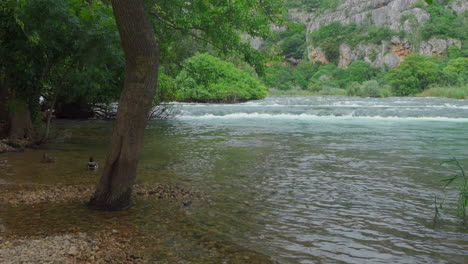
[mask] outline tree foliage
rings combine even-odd
[[[353,82],[359,82],[359,83],[370,80],[374,75],[375,70],[371,67],[370,63],[360,60],[354,60],[348,66],[346,70],[347,80]]]
[[[422,28],[422,37],[426,40],[433,37],[436,37],[444,39],[449,38],[453,38],[466,41],[468,38],[467,20],[468,12],[465,12],[459,15],[455,11],[451,9],[446,7],[446,3],[439,3],[437,2],[433,4],[425,7],[430,15],[429,19],[425,23]]]
[[[333,22],[329,24],[321,27],[311,33],[310,38],[311,43],[322,48],[325,52],[327,58],[330,62],[337,63],[339,59],[340,50],[339,49],[341,44],[346,44],[354,48],[357,44],[364,43],[371,43],[378,44],[385,40],[390,40],[395,35],[400,34],[386,26],[379,27],[366,25],[358,25],[354,23],[344,25],[339,22]]]
[[[464,84],[468,83],[468,58],[466,57],[460,57],[448,61],[447,66],[443,68],[443,72],[447,80],[447,84]]]
[[[296,23],[290,22],[285,30],[281,30],[273,32],[270,37],[266,39],[262,45],[261,49],[270,53],[275,54],[277,53],[287,58],[303,59],[306,51],[306,30],[304,25]]]
[[[201,0],[193,1],[175,0],[163,0],[157,1],[151,0],[147,0],[148,8],[150,12],[150,18],[152,19],[157,40],[161,48],[163,55],[167,52],[177,39],[174,32],[178,32],[204,43],[212,48],[216,49],[222,54],[237,53],[242,55],[244,60],[253,66],[258,72],[262,72],[264,68],[264,64],[267,60],[268,56],[253,48],[247,43],[242,41],[239,33],[243,32],[253,37],[267,38],[270,33],[270,27],[271,23],[282,23],[283,8],[282,1],[276,0],[271,0],[265,1],[261,0],[249,1],[244,0],[236,1]]]
[[[32,113],[36,113],[39,109],[39,96],[44,97],[48,108],[57,102],[58,105],[65,103],[83,100],[89,103],[108,102],[118,97],[122,80],[123,64],[123,54],[120,49],[119,39],[111,8],[99,1],[59,0],[31,0],[29,1],[10,1],[2,5],[0,22],[2,29],[0,48],[0,53],[4,59],[0,62],[0,70],[5,73],[16,96],[26,101]]]
[[[209,54],[203,53],[187,59],[184,63],[184,68],[179,74],[176,79],[177,84],[179,91],[179,99],[185,101],[210,102],[237,102],[252,99],[260,99],[267,95],[265,86],[259,81],[254,78],[247,73],[237,68],[231,63],[219,59]]]
[[[417,54],[413,53],[406,57],[402,63],[388,72],[385,77],[388,82],[393,86],[394,92],[397,95],[403,96],[410,95],[415,95],[421,92],[431,84],[436,83],[440,74],[439,64],[436,58],[429,56]]]

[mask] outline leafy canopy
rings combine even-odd
[[[227,1],[213,0],[196,0],[192,1],[178,0],[147,0],[148,9],[153,23],[156,37],[163,53],[168,52],[177,39],[175,32],[180,32],[219,50],[222,54],[239,53],[243,55],[245,61],[254,66],[258,72],[262,72],[267,59],[266,55],[252,48],[249,43],[242,41],[239,33],[246,33],[253,37],[268,38],[271,23],[282,24],[284,11],[282,1],[278,0],[231,0]]]
[[[59,101],[73,101],[79,98],[86,98],[91,102],[100,102],[113,100],[118,96],[123,68],[123,56],[120,46],[120,42],[111,7],[99,1],[63,0],[30,0],[26,1],[8,1],[0,4],[0,28],[0,54],[3,59],[0,62],[0,70],[7,74],[16,95],[30,100],[29,104],[38,103],[40,94],[50,101],[60,89]]]
[[[429,56],[414,53],[409,55],[408,55],[402,63],[396,67],[392,69],[386,74],[385,79],[392,85],[394,93],[397,95],[405,96],[410,95],[415,95],[421,92],[431,84],[436,83],[441,75],[439,68],[439,63],[436,58]]]
[[[183,101],[210,102],[237,102],[252,99],[259,99],[267,96],[266,88],[262,83],[247,73],[235,67],[232,63],[224,61],[206,53],[202,53],[188,59],[184,63],[184,68],[177,77],[176,81],[179,91],[179,99]]]

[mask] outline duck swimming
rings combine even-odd
[[[87,170],[94,170],[98,169],[98,163],[94,161],[93,157],[91,157],[90,156],[89,161],[87,165]]]

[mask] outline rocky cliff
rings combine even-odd
[[[396,32],[406,32],[406,37],[394,36],[379,43],[359,43],[355,45],[350,45],[343,41],[339,48],[339,66],[346,67],[352,60],[363,59],[375,66],[386,66],[393,67],[399,64],[405,56],[412,52],[417,52],[428,55],[445,54],[448,47],[455,45],[461,48],[462,44],[461,40],[450,38],[430,38],[426,40],[412,41],[412,36],[417,35],[417,30],[429,20],[431,16],[425,8],[426,4],[418,0],[346,0],[334,10],[317,10],[313,12],[307,12],[299,8],[290,10],[291,19],[304,23],[307,29],[308,53],[309,60],[315,62],[328,62],[327,56],[322,47],[314,45],[309,38],[310,34],[321,27],[328,25],[334,22],[339,22],[344,25],[354,23],[358,25],[372,25],[378,27],[387,27]],[[446,7],[461,15],[468,9],[468,0],[451,0]]]

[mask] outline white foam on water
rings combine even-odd
[[[388,116],[354,116],[352,112],[348,115],[327,115],[319,116],[321,115],[301,114],[276,114],[254,113],[234,113],[230,114],[221,115],[207,114],[198,116],[190,115],[182,116],[178,116],[175,118],[180,120],[203,119],[296,119],[300,120],[315,119],[364,119],[397,120],[410,120],[433,121],[440,121],[463,122],[468,122],[468,118],[464,118],[434,117],[410,117]]]

